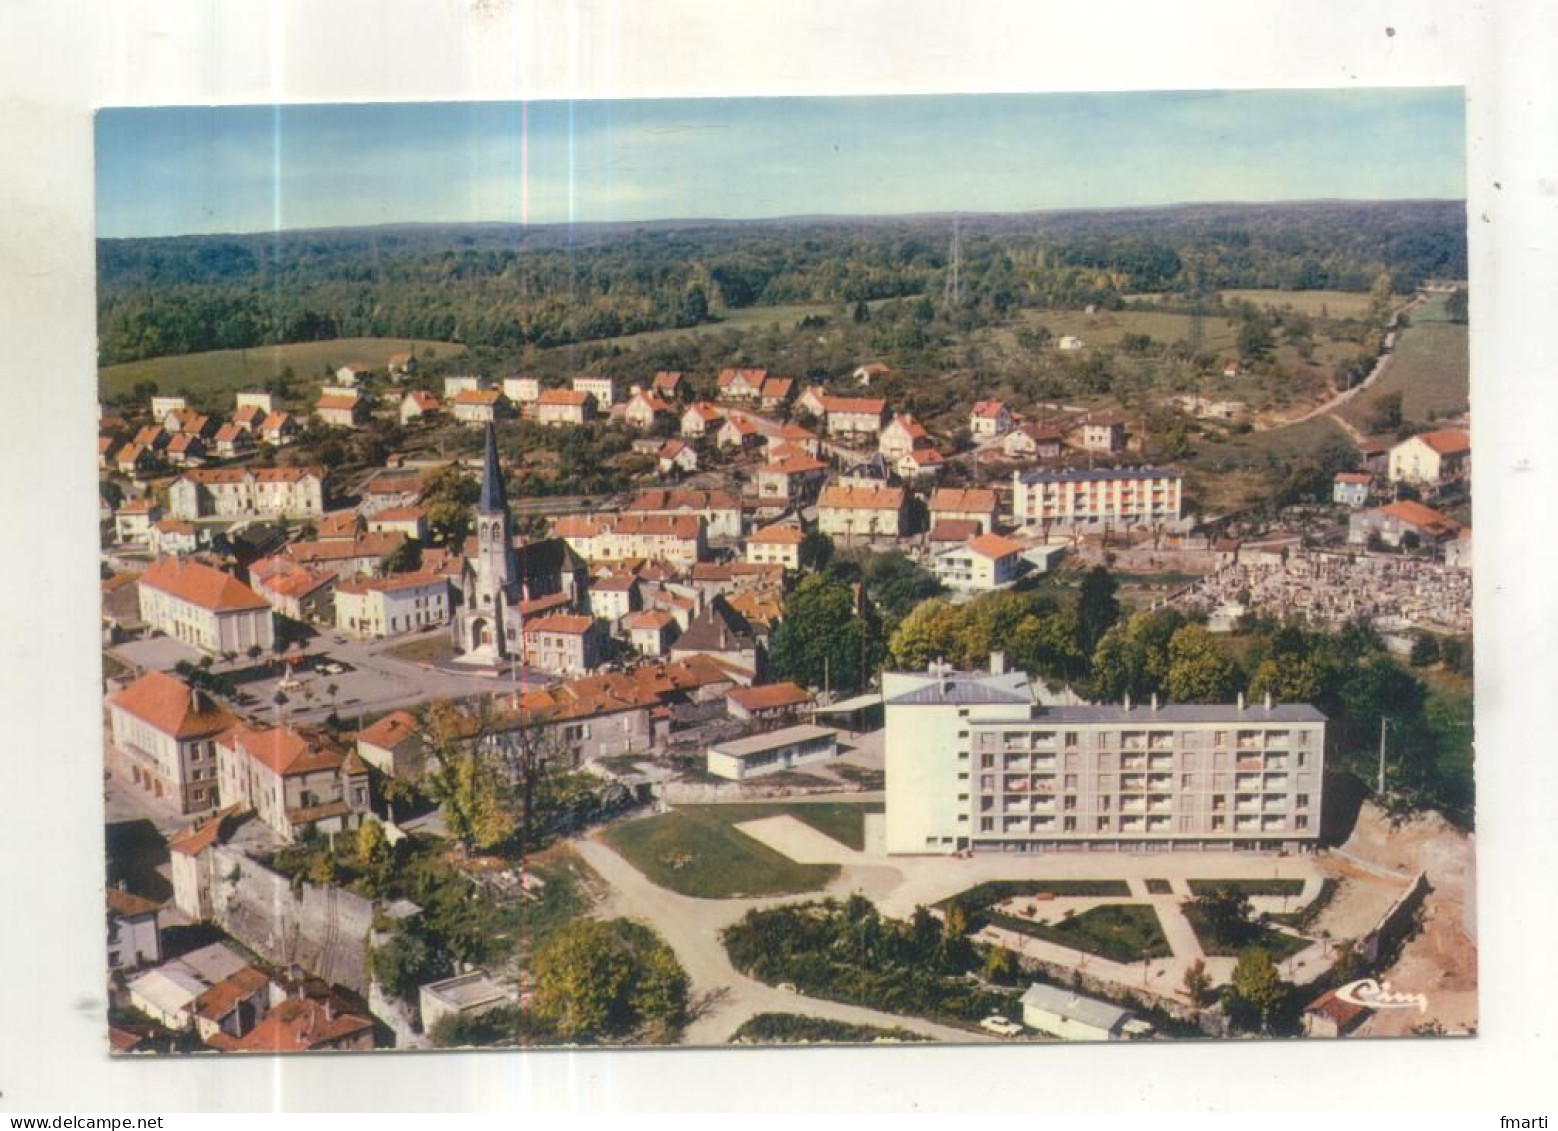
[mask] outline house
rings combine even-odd
[[[237,578],[200,562],[172,557],[157,558],[139,577],[140,618],[150,627],[213,655],[229,651],[241,654],[254,646],[269,650],[274,640],[273,613],[267,602]]]
[[[592,516],[566,516],[555,521],[554,534],[565,541],[575,552],[590,561],[656,560],[686,567],[705,558],[707,551],[704,520],[696,514],[605,514]]]
[[[658,469],[661,475],[668,475],[675,471],[686,474],[696,471],[698,466],[697,452],[691,445],[682,440],[673,438],[665,442],[657,452]]]
[[[995,491],[982,488],[939,488],[932,494],[928,503],[929,516],[932,524],[946,520],[968,520],[978,525],[977,533],[988,533],[993,530],[997,506]]]
[[[250,450],[253,446],[253,439],[250,431],[235,422],[230,422],[219,427],[214,438],[214,449],[219,456],[232,457],[240,455]]]
[[[739,682],[749,684],[762,675],[764,657],[761,646],[749,622],[738,612],[734,610],[723,596],[716,595],[693,617],[687,628],[671,647],[672,659],[685,659],[699,655],[706,656],[731,672]]]
[[[188,408],[187,397],[176,395],[153,395],[150,399],[150,414],[153,419],[160,421],[173,414],[184,411]]]
[[[131,443],[123,446],[114,457],[114,463],[121,473],[130,476],[139,477],[151,471],[157,462],[154,453],[150,447],[139,444]]]
[[[927,430],[915,420],[912,414],[896,414],[879,435],[878,449],[886,461],[896,464],[912,451],[919,449],[929,449],[933,447],[933,442]]]
[[[732,688],[726,695],[727,712],[735,719],[764,719],[793,714],[810,704],[811,696],[806,690],[791,681],[772,684]]]
[[[387,371],[393,377],[398,377],[414,375],[419,367],[418,360],[414,354],[406,351],[391,354],[387,360]]]
[[[707,748],[707,772],[735,782],[766,774],[782,772],[800,766],[833,760],[838,755],[837,732],[824,727],[806,724],[758,734],[750,737],[712,744]]]
[[[722,399],[740,401],[753,401],[760,397],[763,384],[769,378],[767,369],[751,368],[727,368],[720,372],[717,379],[718,394]]]
[[[887,365],[880,363],[868,363],[857,367],[852,373],[852,378],[856,384],[862,387],[868,387],[890,374],[891,370]]]
[[[827,476],[827,464],[795,448],[782,455],[770,450],[771,461],[759,468],[756,474],[757,495],[762,499],[781,499],[787,504],[798,502],[808,503],[815,498]]]
[[[119,543],[139,543],[146,544],[150,542],[154,525],[162,516],[162,510],[154,497],[125,500],[114,514],[115,538]]]
[[[791,571],[798,571],[800,567],[800,547],[804,539],[804,533],[797,527],[777,525],[760,529],[749,536],[746,542],[746,561],[755,564],[778,564]]]
[[[635,428],[646,431],[654,427],[657,421],[671,412],[671,405],[654,393],[636,389],[631,395],[624,412],[624,419]]]
[[[234,420],[240,420],[240,414],[250,411],[258,414],[257,418],[252,415],[246,418],[257,425],[265,417],[276,410],[276,398],[272,393],[262,390],[248,389],[239,391],[235,395],[235,409]]]
[[[1012,415],[1006,405],[998,400],[982,400],[975,403],[970,413],[969,424],[970,435],[976,439],[986,439],[1000,436],[1011,430],[1013,423]]]
[[[251,439],[257,436],[262,425],[270,410],[255,404],[242,404],[235,410],[231,422],[241,429],[250,434]],[[265,397],[268,402],[271,398],[269,394],[259,394]]]
[[[270,414],[261,425],[260,434],[264,441],[274,446],[284,446],[294,441],[300,431],[300,427],[291,413],[281,411]]]
[[[182,435],[198,436],[204,441],[209,440],[214,434],[218,425],[213,417],[188,408],[175,410],[162,419],[162,427],[173,436]]]
[[[536,418],[539,423],[546,426],[582,425],[594,419],[597,402],[590,393],[575,390],[549,389],[542,392],[536,402]]]
[[[164,1027],[176,1031],[183,1031],[192,1027],[192,1010],[194,1002],[207,988],[207,984],[178,963],[170,963],[148,971],[129,981],[126,988],[131,1006],[138,1011]]]
[[[286,843],[293,843],[312,832],[331,833],[356,829],[370,807],[368,767],[351,750],[344,753],[323,737],[308,735],[288,726],[263,727],[240,721],[220,736],[216,742],[222,805],[249,808]]]
[[[386,715],[356,735],[356,751],[359,759],[390,777],[414,780],[420,776],[426,764],[426,747],[420,735],[421,729],[415,717],[405,710],[396,710]]]
[[[440,401],[430,392],[418,389],[409,391],[402,399],[399,408],[399,419],[402,426],[438,414],[440,410]]]
[[[198,465],[206,456],[205,441],[196,433],[181,433],[172,437],[164,451],[164,456],[168,462],[176,466],[187,467]]]
[[[404,534],[386,532],[360,534],[353,538],[327,539],[294,542],[285,547],[282,553],[293,562],[316,570],[328,572],[343,580],[355,578],[361,575],[376,577],[382,575],[384,560],[397,552],[406,541]]]
[[[589,610],[592,615],[611,624],[615,624],[631,613],[642,607],[641,594],[638,580],[630,573],[617,573],[591,582],[588,596]]]
[[[680,429],[682,437],[690,439],[700,439],[724,420],[723,413],[714,405],[708,402],[698,401],[688,406],[681,416]]]
[[[755,425],[743,417],[731,417],[725,421],[717,433],[716,440],[717,445],[722,448],[733,448],[744,452],[760,446],[763,436]]]
[[[163,905],[111,886],[106,895],[108,967],[111,972],[129,968],[160,964],[162,960],[161,938],[158,923],[158,913]]]
[[[474,1018],[515,1003],[517,996],[502,987],[483,970],[477,969],[421,986],[418,995],[422,1031],[431,1033],[438,1024],[448,1018]]]
[[[776,409],[790,402],[795,394],[795,379],[783,377],[768,377],[762,382],[758,398],[762,408],[770,410]]]
[[[1029,458],[1048,459],[1058,458],[1061,454],[1063,437],[1060,431],[1052,426],[1039,423],[1029,423],[1020,426],[1008,433],[1002,443],[1002,450],[1007,457],[1017,459]]]
[[[467,391],[459,392],[449,403],[450,415],[457,421],[467,424],[483,425],[495,422],[505,411],[507,403],[500,390]]]
[[[370,367],[361,363],[351,363],[339,367],[335,372],[335,378],[338,383],[347,387],[354,387],[369,380],[373,374]]]
[[[933,480],[939,476],[946,464],[946,459],[941,453],[932,448],[917,448],[906,453],[893,464],[894,471],[900,478],[908,481]]]
[[[1363,464],[1363,469],[1376,476],[1383,476],[1387,473],[1389,464],[1390,446],[1375,440],[1365,439],[1357,444]]]
[[[1337,990],[1333,989],[1311,1002],[1303,1011],[1301,1021],[1304,1036],[1316,1038],[1342,1038],[1353,1032],[1371,1016],[1371,1010],[1366,1006],[1348,1000],[1338,995]]]
[[[1375,535],[1385,546],[1400,547],[1414,543],[1426,547],[1450,541],[1458,536],[1461,526],[1451,518],[1416,501],[1403,500],[1378,508],[1355,513],[1349,517],[1348,543],[1359,545],[1367,544]]]
[[[986,592],[1007,586],[1025,570],[1021,555],[1026,547],[1021,543],[997,534],[985,533],[974,537],[961,546],[941,551],[933,561],[933,573],[949,589],[973,592]]]
[[[534,377],[511,377],[503,379],[502,388],[506,399],[515,404],[522,405],[532,404],[538,401],[542,392],[540,380]]]
[[[356,428],[368,420],[368,405],[361,395],[349,395],[326,393],[320,396],[314,405],[314,415],[321,424],[329,427],[348,428]]]
[[[399,533],[410,539],[426,543],[428,534],[426,509],[418,505],[386,507],[367,516],[367,530],[371,533]]]
[[[401,633],[418,631],[446,623],[451,609],[448,579],[440,575],[417,572],[378,578],[356,578],[338,583],[335,588],[334,606],[336,627],[342,631],[361,638],[380,638]]]
[[[113,436],[100,435],[98,439],[98,462],[100,470],[106,470],[113,464],[113,454],[119,443]]]
[[[795,408],[802,413],[817,419],[824,419],[826,415],[828,395],[825,389],[820,386],[813,385],[808,387],[798,398],[795,403]]]
[[[149,545],[153,554],[160,556],[193,554],[200,550],[203,540],[200,533],[192,523],[165,517],[153,524]]]
[[[676,618],[664,610],[652,609],[631,613],[622,619],[621,628],[627,635],[629,644],[643,656],[663,656],[680,631]]]
[[[248,1034],[227,1046],[230,1051],[244,1053],[288,1053],[330,1051],[365,1051],[375,1048],[373,1026],[370,1019],[352,1013],[334,1002],[303,998],[288,998],[269,1011]]]
[[[1128,1028],[1135,1019],[1130,1012],[1117,1006],[1082,995],[1073,990],[1033,982],[1020,998],[1023,1023],[1028,1027],[1066,1040],[1087,1041],[1125,1040]]]
[[[662,515],[674,516],[697,515],[703,519],[707,536],[711,539],[737,539],[742,534],[740,502],[721,489],[657,488],[642,492],[623,508],[623,514]]]
[[[593,396],[596,404],[602,410],[610,409],[617,402],[616,385],[612,377],[581,375],[572,379],[572,387],[575,392],[583,393]]]
[[[249,568],[250,584],[254,591],[269,603],[274,611],[297,621],[317,624],[334,622],[334,591],[337,580],[335,573],[307,568],[283,557],[267,557],[252,563]]]
[[[224,1050],[230,1049],[233,1041],[249,1034],[270,1006],[273,993],[280,993],[263,970],[246,964],[242,969],[210,985],[193,1003],[192,1013],[196,1035],[209,1047]]]
[[[1466,479],[1470,472],[1470,437],[1466,432],[1454,430],[1438,430],[1415,435],[1389,449],[1388,478],[1391,483],[1403,482],[1435,488]]]
[[[320,518],[324,513],[324,473],[321,467],[279,467],[275,468],[224,468],[187,471],[171,484],[168,492],[169,508],[173,517],[188,521],[210,516],[226,518],[271,517]]]
[[[523,623],[525,663],[544,673],[571,675],[587,673],[600,665],[604,655],[606,636],[605,628],[594,617],[563,613],[556,613]]]
[[[770,459],[775,458],[775,449],[781,447],[796,448],[815,458],[820,458],[822,454],[820,439],[811,431],[798,423],[786,422],[781,427],[778,433],[765,438],[770,450]]]
[[[933,519],[932,525],[927,535],[928,546],[934,552],[960,546],[983,532],[983,523],[979,520],[955,519]]]
[[[1125,448],[1125,423],[1123,418],[1116,413],[1094,413],[1084,419],[1080,430],[1081,446],[1086,451],[1109,453],[1117,453]]]
[[[360,489],[361,499],[358,509],[363,515],[370,517],[382,511],[416,505],[421,496],[423,488],[421,475],[415,471],[386,469],[377,473]]]
[[[1333,483],[1333,502],[1350,507],[1360,507],[1367,504],[1373,479],[1372,475],[1366,472],[1340,472],[1335,475]]]
[[[235,723],[234,717],[212,697],[165,673],[151,670],[108,699],[109,732],[108,767],[115,775],[157,797],[169,799],[182,814],[200,813],[216,808],[219,800],[215,739]]]
[[[1083,340],[1078,337],[1071,335],[1065,335],[1058,339],[1057,344],[1057,348],[1064,352],[1070,352],[1080,350],[1085,347]]]
[[[487,389],[488,383],[485,377],[474,375],[459,375],[455,376],[445,376],[443,380],[443,400],[450,401],[462,392],[478,392]]]
[[[818,503],[818,522],[821,532],[830,536],[898,537],[902,533],[907,493],[901,488],[870,486],[853,487],[834,484],[823,488]]]
[[[686,396],[688,392],[687,383],[681,371],[656,371],[649,387],[653,393],[662,397],[674,399],[680,399]]]
[[[826,425],[829,435],[851,437],[878,435],[881,430],[883,417],[886,411],[886,401],[879,398],[850,398],[829,396],[824,399],[823,405],[826,417]]]

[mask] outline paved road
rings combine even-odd
[[[577,851],[612,888],[611,911],[651,923],[673,949],[690,978],[693,1000],[706,1002],[702,1012],[687,1029],[683,1042],[692,1045],[726,1045],[743,1022],[762,1012],[796,1013],[856,1024],[903,1028],[945,1042],[972,1042],[990,1040],[985,1035],[932,1022],[782,991],[741,974],[733,967],[718,936],[720,931],[752,909],[815,900],[816,893],[762,900],[710,900],[687,897],[655,886],[619,855],[595,838],[573,842]],[[828,890],[830,895],[852,890],[855,882],[845,875]]]
[[[1322,415],[1333,414],[1338,409],[1353,399],[1374,383],[1387,369],[1394,355],[1395,349],[1381,354],[1368,376],[1357,385],[1336,394],[1328,400],[1298,416],[1274,423],[1271,428],[1283,428],[1306,422]],[[1416,296],[1397,310],[1391,321],[1392,328],[1398,327],[1401,315],[1428,301],[1420,296]],[[1337,421],[1357,439],[1357,433],[1336,417]],[[1400,348],[1400,335],[1406,331],[1397,330],[1396,350]]]

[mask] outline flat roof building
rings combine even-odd
[[[763,774],[780,772],[797,766],[830,760],[837,756],[837,732],[824,727],[807,724],[787,728],[710,746],[707,752],[707,768],[709,773],[735,781]]]

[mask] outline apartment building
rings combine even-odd
[[[325,511],[324,471],[318,467],[286,467],[282,468],[224,468],[186,471],[170,486],[168,495],[171,517],[187,521],[205,517],[320,517]]]
[[[1182,473],[1176,469],[1142,468],[1031,470],[1013,473],[1013,512],[1016,523],[1023,526],[1061,525],[1068,526],[1139,524],[1176,521],[1182,516]]]
[[[338,583],[335,590],[334,611],[337,628],[352,635],[365,638],[377,638],[415,631],[446,623],[450,614],[449,584],[446,578],[437,574],[419,572],[379,578],[360,577]]]
[[[1233,849],[1298,851],[1312,848],[1320,830],[1326,718],[1307,704],[1107,705],[1044,707],[1035,701],[1027,675],[1008,671],[997,653],[990,672],[959,672],[937,665],[922,673],[885,673],[886,836],[889,853],[947,854],[965,850],[1006,852]]]

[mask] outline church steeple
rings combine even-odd
[[[477,505],[477,514],[488,515],[505,513],[507,509],[503,477],[498,461],[494,423],[487,422],[485,434],[485,450],[481,490]]]

